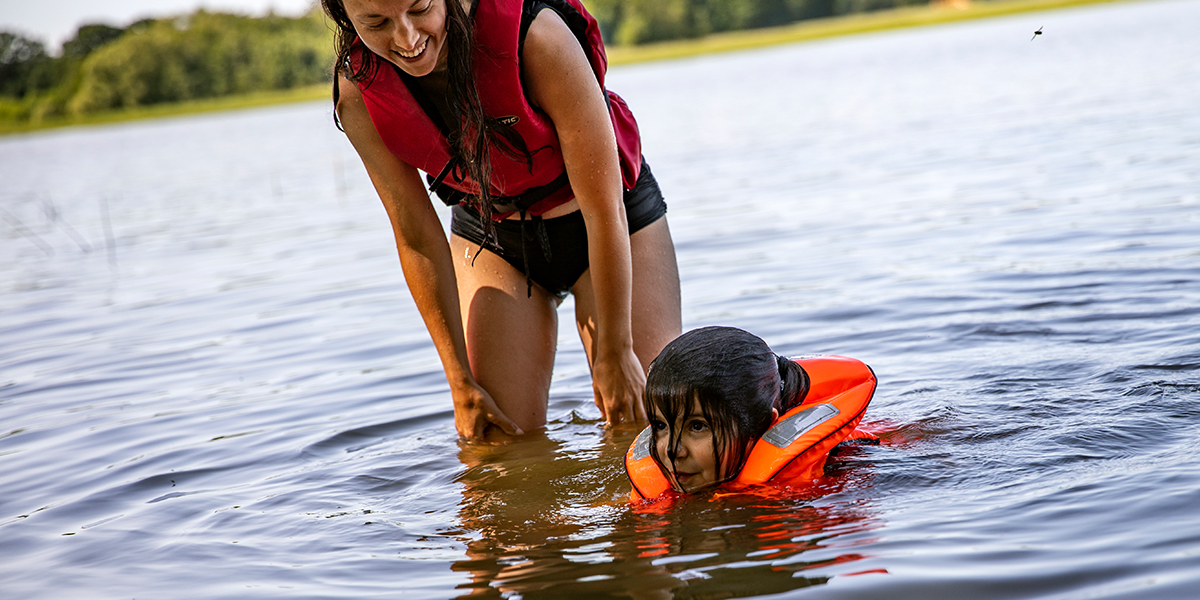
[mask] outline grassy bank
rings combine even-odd
[[[1092,4],[1108,3],[1122,0],[997,0],[987,2],[961,3],[958,7],[947,5],[914,6],[883,11],[804,21],[780,27],[739,31],[716,34],[697,40],[683,40],[633,47],[619,47],[608,50],[610,64],[614,65],[681,58],[704,54],[749,49],[856,34],[1045,10]]]
[[[221,111],[240,109],[312,100],[330,97],[331,92],[328,83],[293,89],[267,92],[147,106],[130,109],[103,112],[75,117],[52,117],[37,123],[24,123],[0,122],[0,135],[79,125],[93,125]]]
[[[924,6],[806,21],[780,27],[739,31],[712,35],[704,38],[608,49],[610,64],[616,65],[681,58],[705,54],[755,48],[863,33],[1090,4],[1113,2],[1119,0],[997,0],[986,2],[977,2],[957,8],[949,6]],[[50,118],[38,123],[17,123],[0,121],[0,135],[78,125],[91,125],[237,109],[329,98],[329,85],[322,84],[289,90],[158,105],[72,117]]]

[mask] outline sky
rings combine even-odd
[[[313,0],[0,0],[0,30],[11,31],[43,41],[51,53],[56,53],[63,42],[71,38],[79,26],[86,23],[102,23],[122,27],[142,18],[190,13],[201,7],[211,10],[257,15],[264,14],[271,9],[280,14],[300,14],[313,4]]]

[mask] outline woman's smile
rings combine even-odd
[[[428,45],[429,37],[425,37],[421,42],[420,46],[411,52],[406,52],[399,49],[394,50],[394,52],[404,59],[411,60],[418,59],[425,51]]]
[[[447,0],[345,0],[345,7],[359,37],[366,47],[412,76],[421,77],[444,68],[444,55],[446,51],[447,23]]]

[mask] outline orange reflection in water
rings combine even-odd
[[[851,467],[803,488],[756,490],[749,493],[685,496],[669,495],[656,501],[630,505],[621,457],[635,432],[606,432],[597,443],[576,447],[544,436],[533,436],[505,446],[464,446],[459,455],[467,469],[458,482],[463,486],[458,518],[465,532],[466,556],[452,567],[469,575],[469,582],[460,586],[464,597],[496,597],[517,594],[525,598],[549,597],[630,598],[739,597],[781,592],[826,582],[844,566],[866,558],[861,549],[874,540],[864,534],[883,525],[869,508],[869,476]]]

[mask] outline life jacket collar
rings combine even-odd
[[[841,442],[852,439],[872,439],[874,435],[857,429],[876,388],[876,377],[867,365],[855,359],[838,356],[822,356],[795,359],[809,375],[810,388],[804,402],[781,415],[754,445],[741,470],[732,480],[718,486],[719,490],[736,491],[756,486],[767,485],[786,487],[813,480],[821,476],[830,450]],[[631,444],[625,458],[626,470],[632,485],[631,500],[656,498],[672,487],[668,476],[653,458],[650,451],[654,439],[652,427],[646,427]]]

